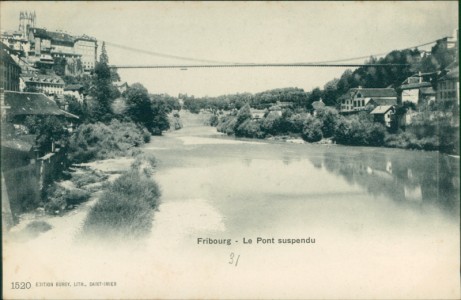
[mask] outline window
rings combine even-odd
[[[357,98],[361,98],[362,96],[359,92],[357,95]]]

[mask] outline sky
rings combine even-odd
[[[362,2],[139,2],[1,2],[0,31],[19,29],[19,11],[35,11],[37,16],[37,26],[53,30],[61,30],[75,35],[86,34],[97,38],[100,46],[105,40],[110,63],[116,65],[193,64],[197,62],[166,58],[140,52],[133,52],[113,45],[122,45],[141,50],[198,59],[240,63],[287,63],[324,61],[371,55],[411,47],[452,35],[454,29],[458,27],[458,13],[457,2],[426,1],[422,2]],[[215,96],[224,94],[248,92],[253,93],[275,88],[296,87],[309,91],[316,87],[322,87],[331,79],[340,77],[345,68],[240,68],[236,69],[190,69],[186,70],[170,69],[119,69],[122,80],[131,84],[139,81],[152,93],[167,93],[176,97],[180,92],[198,96]]]

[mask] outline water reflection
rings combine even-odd
[[[352,154],[339,151],[327,151],[320,157],[310,157],[311,162],[314,166],[323,165],[327,171],[342,176],[349,184],[356,184],[365,188],[371,194],[376,196],[383,195],[401,203],[406,203],[437,206],[453,216],[459,216],[459,164],[458,159],[449,156],[436,153],[423,153],[404,151],[381,150],[376,152],[356,152]]]

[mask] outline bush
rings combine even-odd
[[[138,238],[147,234],[151,231],[153,217],[152,210],[156,208],[161,194],[157,183],[149,176],[141,172],[134,167],[130,171],[124,174],[110,184],[97,203],[91,209],[84,222],[83,228],[83,232],[88,235],[126,237],[126,236]]]
[[[144,143],[149,143],[151,139],[151,133],[145,128],[143,128],[142,133],[142,135]]]
[[[235,129],[235,135],[239,137],[258,138],[264,138],[265,134],[261,131],[261,127],[259,122],[255,120],[253,120],[247,119]]]
[[[322,122],[319,120],[311,117],[306,120],[306,125],[304,126],[302,134],[302,138],[308,142],[317,142],[321,140],[323,136],[322,135]]]
[[[211,114],[209,121],[209,125],[215,127],[218,125],[219,121],[218,116],[214,114],[212,116]]]
[[[90,210],[83,224],[83,232],[87,235],[94,235],[98,237],[105,236],[115,237],[119,236],[126,237],[139,237],[147,234],[151,231],[153,217],[152,212],[148,204],[141,199],[137,198],[130,198],[122,193],[116,193],[109,190],[104,193],[96,204]]]
[[[386,133],[386,129],[381,124],[375,123],[372,126],[368,127],[367,136],[366,141],[367,145],[374,146],[381,146],[384,144],[384,140]]]
[[[157,160],[155,156],[143,153],[137,155],[134,162],[132,163],[131,168],[133,170],[139,171],[143,171],[146,176],[150,177],[153,173],[154,169],[157,165]]]
[[[297,134],[301,134],[303,130],[305,125],[306,125],[306,121],[308,117],[308,114],[306,113],[300,113],[296,114],[293,114],[289,119],[290,125],[291,123],[290,130],[291,132]]]
[[[401,148],[406,149],[410,148],[410,144],[414,143],[417,139],[415,135],[411,133],[407,132],[401,132],[403,133],[393,134],[387,135],[385,138],[384,143],[386,147],[397,148]]]
[[[71,180],[75,185],[75,186],[79,188],[95,183],[100,182],[107,179],[108,175],[104,174],[104,173],[93,170],[92,171],[80,173],[76,173],[72,174],[72,176]]]
[[[87,191],[78,188],[72,189],[67,189],[57,184],[53,184],[47,189],[46,194],[48,195],[45,199],[45,211],[52,214],[62,212],[70,206],[79,204],[89,199],[91,194]]]
[[[264,118],[261,124],[261,130],[267,134],[273,135],[277,135],[280,131],[280,130],[282,119],[279,115],[276,114],[271,112]]]
[[[324,137],[330,137],[334,135],[334,133],[336,126],[337,121],[339,117],[339,114],[337,110],[333,108],[329,107],[325,107],[317,110],[317,114],[316,116],[320,121],[322,125],[321,126],[322,133]]]
[[[81,125],[70,138],[69,147],[69,156],[72,162],[84,162],[96,159],[105,159],[128,154],[131,148],[144,144],[147,137],[143,134],[143,130],[138,127],[133,123],[129,122],[122,122],[114,120],[108,125],[102,123],[88,124]]]
[[[169,128],[171,128],[175,130],[178,130],[182,128],[183,126],[181,119],[178,113],[173,113],[175,114],[170,114],[168,118],[169,118]]]
[[[228,134],[226,135],[230,135],[234,134],[234,129],[237,123],[237,120],[235,116],[223,116],[222,118],[221,116],[219,123],[217,127],[217,131],[220,132]]]
[[[385,141],[385,145],[388,147],[401,148],[405,149],[426,150],[431,151],[438,150],[440,146],[439,138],[435,136],[431,137],[428,137],[420,139],[414,134],[410,132],[402,132],[404,133],[393,134],[386,137]]]
[[[133,170],[133,171],[128,172],[118,178],[109,187],[109,191],[112,192],[122,194],[129,198],[134,199],[141,199],[145,202],[149,204],[151,208],[156,208],[158,204],[158,199],[160,198],[161,194],[160,190],[156,182],[152,179],[146,176],[140,176],[138,171]]]
[[[333,139],[340,144],[362,146],[383,146],[386,133],[386,129],[382,124],[374,123],[367,114],[359,114],[348,117],[340,117],[337,121],[333,136]]]
[[[90,197],[90,193],[87,191],[80,189],[69,189],[65,196],[65,199],[68,205],[74,205],[79,204],[89,199]]]

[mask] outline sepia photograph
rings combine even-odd
[[[2,210],[2,299],[461,299],[460,229],[459,32],[458,1],[103,1],[0,1],[1,194]]]

